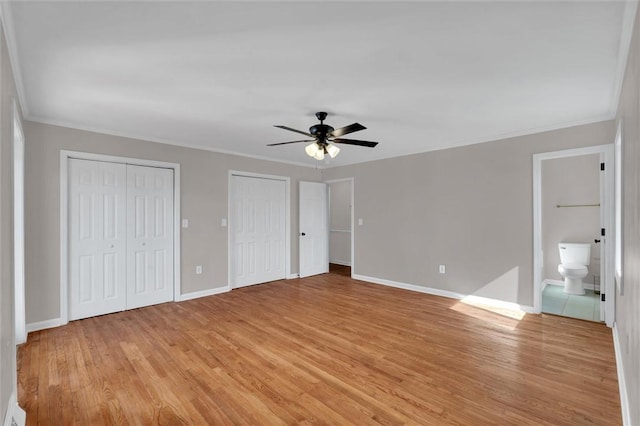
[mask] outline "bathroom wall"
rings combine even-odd
[[[330,262],[343,265],[351,266],[351,181],[343,181],[329,184],[330,198],[330,245],[329,254]]]
[[[600,160],[598,154],[545,160],[542,163],[542,242],[544,261],[544,271],[543,275],[544,279],[563,280],[562,276],[557,270],[560,259],[558,248],[558,242],[591,242],[591,263],[589,267],[589,275],[582,281],[586,283],[593,283],[593,275],[600,276],[600,245],[594,243],[594,239],[600,239],[600,207],[572,207],[558,208],[556,205],[598,204],[600,199]]]

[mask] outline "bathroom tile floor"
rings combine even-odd
[[[542,311],[546,313],[593,321],[600,322],[600,304],[599,295],[595,294],[593,290],[586,290],[586,295],[570,295],[563,292],[563,286],[551,285],[547,285],[543,291],[542,299]]]

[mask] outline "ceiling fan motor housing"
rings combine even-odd
[[[325,140],[328,134],[332,132],[334,129],[333,127],[328,125],[322,124],[317,124],[309,128],[309,132],[320,140]]]

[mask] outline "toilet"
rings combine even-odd
[[[564,278],[564,293],[578,295],[584,295],[585,293],[583,286],[582,279],[587,276],[588,272],[587,266],[590,264],[590,258],[591,244],[587,243],[559,243],[558,245],[561,263],[558,267],[558,271]]]

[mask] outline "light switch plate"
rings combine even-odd
[[[222,227],[226,227],[227,225],[227,220],[228,219],[224,218],[221,221],[221,225]]]
[[[188,228],[189,226],[189,219],[182,219],[182,228]]]

